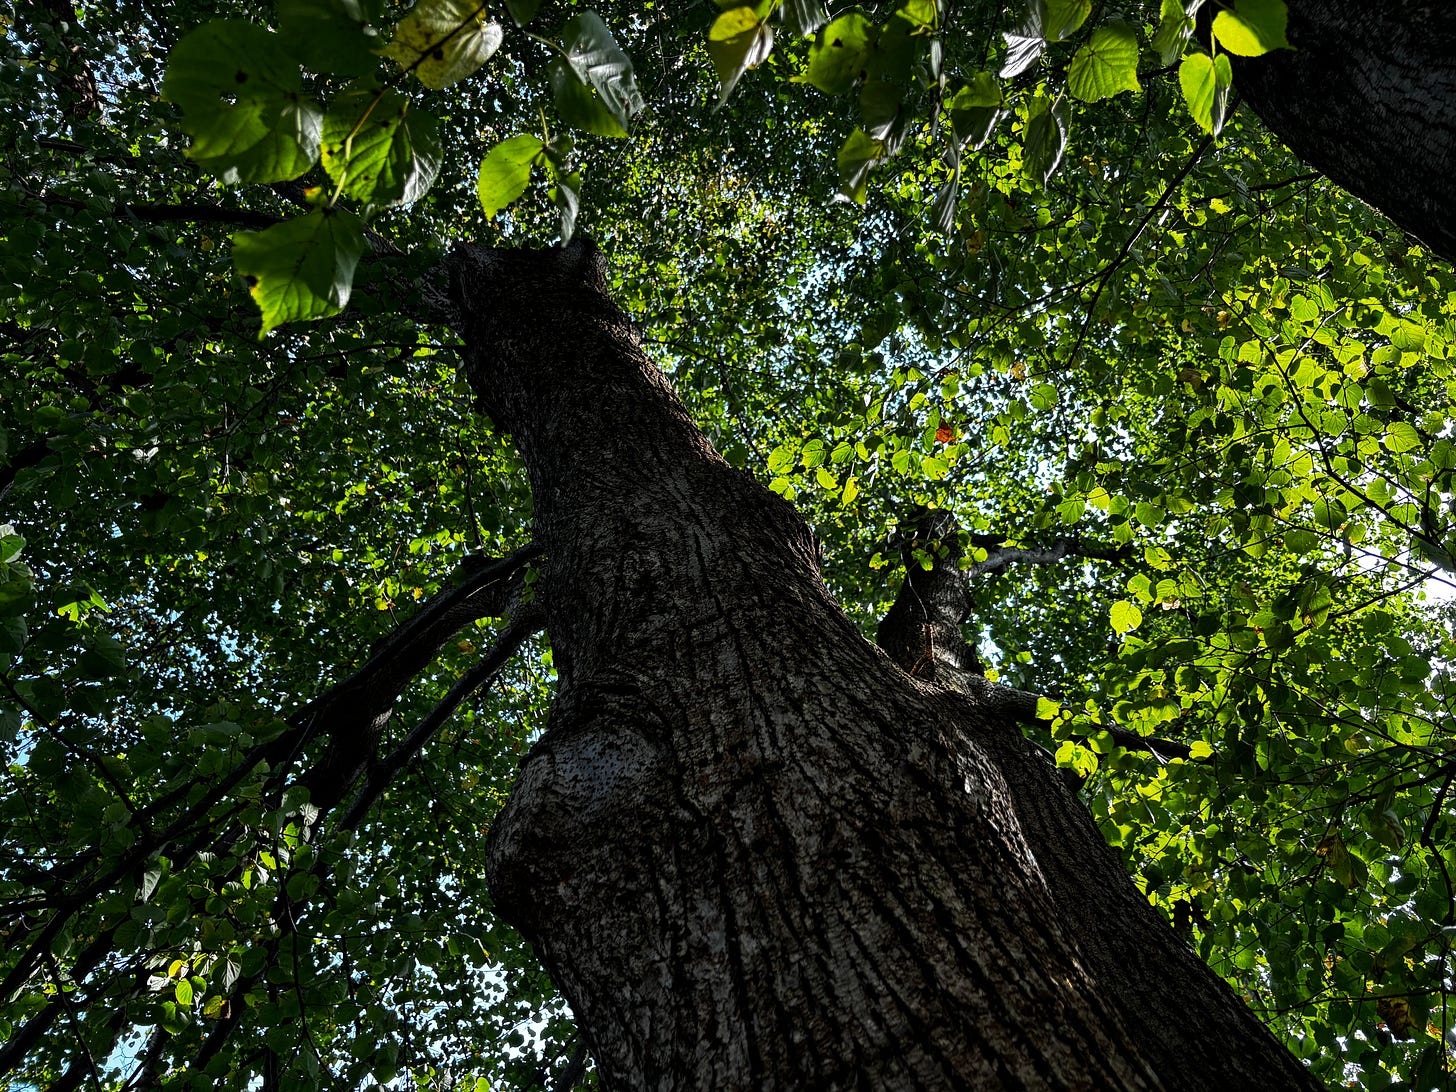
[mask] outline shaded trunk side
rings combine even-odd
[[[1267,126],[1295,153],[1351,193],[1369,203],[1445,259],[1456,260],[1456,52],[1456,7],[1445,0],[1289,0],[1288,38],[1294,49],[1251,59],[1234,58],[1235,86]],[[1204,17],[1210,19],[1215,5],[1204,5]]]
[[[588,245],[535,254],[464,248],[452,256],[454,291],[465,321],[467,375],[496,423],[513,433],[531,475],[544,568],[539,582],[560,681],[547,732],[528,757],[487,847],[489,878],[498,909],[530,939],[574,1010],[607,1089],[1229,1088],[1207,1077],[1207,1035],[1188,1019],[1207,995],[1227,1004],[1227,987],[1196,965],[1183,1006],[1158,1029],[1172,1044],[1149,1053],[1125,1014],[1141,981],[1100,981],[1079,948],[993,756],[1019,753],[1019,731],[985,702],[920,686],[857,634],[821,585],[810,533],[789,505],[716,456],[602,292],[601,260]],[[1219,1050],[1241,1058],[1248,1083],[1314,1088],[1298,1064],[1250,1019]],[[1182,1059],[1159,1073],[1149,1060]]]

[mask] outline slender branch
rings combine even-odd
[[[152,223],[216,223],[263,229],[283,222],[283,217],[240,208],[228,208],[209,204],[184,202],[175,204],[125,203],[115,205],[113,211],[118,217],[130,217],[140,221]],[[79,199],[43,193],[30,195],[47,206],[80,210],[88,207],[88,203]]]
[[[1067,362],[1068,368],[1075,363],[1088,335],[1100,298],[1114,274],[1128,260],[1133,247],[1154,218],[1164,209],[1172,195],[1188,176],[1201,158],[1213,144],[1214,138],[1211,134],[1205,136],[1126,239],[1116,255],[1105,266],[1086,309],[1082,325]],[[1228,113],[1232,114],[1237,104],[1231,102]]]
[[[589,1055],[585,1043],[579,1039],[571,1053],[566,1065],[557,1078],[551,1092],[572,1092],[584,1077],[589,1059]]]
[[[993,709],[1025,725],[1047,727],[1050,723],[1037,717],[1040,695],[983,680],[973,680],[978,698]],[[1190,746],[1179,742],[1140,734],[1117,726],[1104,726],[1103,730],[1123,749],[1151,754],[1162,764],[1173,758],[1193,761]]]

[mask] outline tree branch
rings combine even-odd
[[[1069,557],[1081,557],[1090,559],[1114,561],[1125,560],[1133,554],[1131,546],[1110,546],[1088,542],[1076,537],[1064,537],[1053,540],[1049,545],[1041,547],[1014,547],[999,545],[987,549],[987,558],[964,570],[967,576],[985,575],[999,572],[1014,564],[1053,564]]]
[[[490,683],[526,640],[544,627],[544,614],[535,603],[518,609],[499,633],[491,647],[478,663],[459,680],[446,695],[387,756],[371,765],[364,787],[339,824],[341,829],[352,829],[361,821],[397,774],[404,769],[469,696]]]
[[[1214,143],[1214,136],[1208,135],[1202,140],[1124,242],[1118,252],[1105,266],[1087,306],[1082,325],[1067,362],[1067,367],[1074,365],[1087,338],[1097,305],[1111,278],[1127,261],[1135,244],[1152,221],[1164,208],[1173,194],[1191,172],[1198,161]],[[1237,108],[1238,103],[1236,95],[1227,108],[1230,117]]]

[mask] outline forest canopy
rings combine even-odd
[[[708,440],[732,466],[791,502],[813,528],[828,589],[869,639],[915,568],[958,567],[973,604],[960,629],[992,680],[1042,698],[1031,734],[1068,778],[1149,902],[1312,1072],[1332,1087],[1449,1089],[1456,907],[1456,736],[1452,736],[1456,281],[1437,237],[1387,219],[1292,153],[1240,96],[1246,72],[1298,49],[1283,0],[1094,4],[1089,0],[932,0],[824,9],[816,0],[731,4],[292,0],[260,5],[23,0],[0,38],[0,353],[0,1087],[569,1088],[592,1077],[569,1011],[525,942],[492,911],[480,849],[549,708],[558,669],[537,609],[532,490],[520,454],[468,387],[441,262],[462,242],[537,248],[589,235],[607,256],[608,289]],[[917,529],[938,515],[955,549]]]

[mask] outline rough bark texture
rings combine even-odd
[[[1447,0],[1289,0],[1288,38],[1294,49],[1248,60],[1235,59],[1235,86],[1265,123],[1290,149],[1351,193],[1368,202],[1447,260],[1456,260],[1456,32],[1456,7]],[[1215,5],[1208,4],[1204,14],[1210,18]]]
[[[602,292],[600,259],[589,245],[535,254],[463,248],[452,256],[453,291],[465,322],[467,374],[495,422],[512,433],[530,470],[543,563],[540,589],[560,678],[556,705],[487,844],[488,873],[498,909],[530,939],[570,1003],[607,1089],[1200,1089],[1316,1087],[1298,1065],[1148,910],[1090,824],[990,690],[959,693],[916,681],[859,636],[822,587],[810,532],[789,505],[722,461],[702,437]]]

